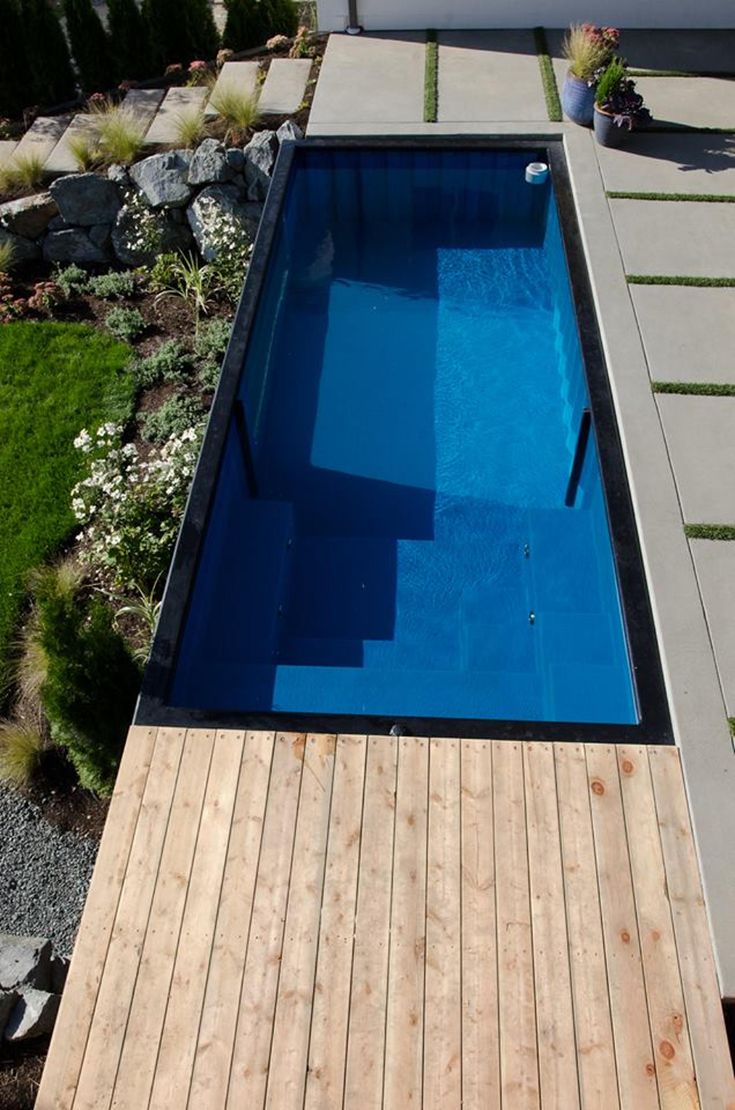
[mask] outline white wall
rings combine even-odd
[[[735,27],[735,0],[637,0],[505,0],[357,0],[359,21],[366,31],[421,29],[508,28],[542,26],[553,28],[566,26],[569,22],[582,21],[628,27],[710,28]],[[317,0],[320,31],[343,31],[347,24],[348,0]]]

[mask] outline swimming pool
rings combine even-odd
[[[303,144],[290,154],[281,203],[271,206],[268,259],[261,245],[257,312],[234,338],[227,361],[239,361],[229,397],[218,397],[208,439],[220,438],[196,552],[179,553],[180,575],[187,576],[186,609],[174,639],[164,630],[163,653],[172,664],[165,701],[184,710],[394,720],[553,722],[630,726],[642,720],[601,469],[595,424],[554,186],[525,184],[526,163],[548,157],[543,150],[382,148]]]

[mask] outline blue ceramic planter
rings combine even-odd
[[[561,98],[562,107],[566,116],[574,122],[584,126],[590,126],[593,121],[595,86],[588,86],[586,82],[567,73],[562,89]]]
[[[594,130],[596,141],[601,145],[608,147],[619,147],[624,143],[629,133],[629,129],[624,126],[619,126],[615,124],[613,116],[594,108]]]

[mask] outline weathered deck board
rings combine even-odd
[[[37,1110],[176,1106],[192,1110],[391,1107],[544,1108],[733,1110],[735,1092],[694,845],[677,749],[411,738],[138,729],[131,730],[39,1095]]]

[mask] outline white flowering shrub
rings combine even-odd
[[[122,427],[112,423],[102,424],[94,436],[84,428],[74,440],[74,446],[87,458],[88,474],[72,490],[72,509],[76,519],[83,528],[80,538],[81,559],[113,587],[128,588],[135,586],[150,589],[165,579],[195,467],[204,421],[197,426],[190,427],[144,456],[133,443],[121,444]]]
[[[251,237],[245,224],[233,212],[229,211],[212,197],[201,195],[198,201],[199,235],[202,252],[216,270],[220,287],[229,300],[236,299],[242,287],[252,253],[253,245]]]

